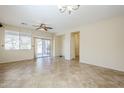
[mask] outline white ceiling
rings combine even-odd
[[[2,6],[1,4],[0,9],[0,22],[4,23],[5,24],[13,25],[15,26],[28,28],[32,29],[36,29],[35,28],[31,26],[40,23],[44,23],[49,25],[47,26],[50,26],[54,28],[55,29],[49,31],[54,31],[56,32],[61,31],[62,31],[66,29],[72,28],[81,25],[85,25],[91,23],[93,23],[97,21],[112,17],[117,16],[119,16],[124,15],[124,7],[123,5],[119,6],[113,6],[95,5],[90,6],[92,5],[87,6],[81,5],[79,9],[75,11],[70,15],[66,12],[67,13],[60,13],[57,6],[48,5],[34,6],[14,6],[15,5],[8,6],[10,5],[4,6],[6,5]],[[28,24],[29,25],[25,26],[21,24],[23,22]]]

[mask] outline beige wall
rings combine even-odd
[[[79,34],[81,33],[77,32],[72,32],[71,35],[71,44],[70,48],[71,52],[70,50],[71,54],[70,53],[71,57],[70,59],[74,59],[78,56],[79,58],[79,42],[80,44],[79,39]]]
[[[64,49],[64,42],[63,44],[64,40],[64,35],[58,35],[60,36],[55,36],[55,56],[59,56],[62,55],[63,57],[64,53],[63,51]]]
[[[34,37],[44,38],[51,39],[52,41],[53,35],[54,34],[43,32],[37,31],[33,31],[28,29],[20,28],[12,26],[6,26],[5,29],[1,28],[0,29],[0,63],[9,62],[13,61],[17,61],[21,60],[30,59],[34,58],[34,46],[33,48],[34,44]],[[16,31],[20,31],[32,33],[32,49],[30,50],[5,50],[4,47],[1,46],[4,45],[4,30],[6,29]]]
[[[75,34],[73,33],[71,33],[71,43],[70,50],[71,54],[69,55],[71,55],[71,59],[75,59],[75,54],[76,56],[75,51]]]
[[[75,56],[77,57],[78,56],[79,58],[79,44],[80,46],[79,42],[80,44],[79,40],[80,42],[79,37],[80,37],[79,34],[81,33],[76,33],[75,36]]]
[[[121,17],[117,17],[104,20],[97,22],[93,24],[85,25],[87,26],[82,26],[75,28],[70,29],[62,32],[60,33],[58,33],[58,35],[63,34],[65,34],[66,39],[64,43],[66,44],[64,51],[65,51],[65,58],[67,59],[71,59],[72,57],[71,53],[72,53],[70,44],[71,46],[70,36],[71,32],[81,31],[80,32],[80,62],[82,63],[86,63],[95,65],[105,67],[122,71],[124,71],[124,25],[124,18],[122,15]]]
[[[56,36],[55,39],[55,56],[60,56],[62,52],[62,49],[61,51],[62,47],[62,41],[61,36]]]
[[[65,59],[70,60],[70,57],[71,57],[70,49],[71,50],[71,45],[70,45],[71,44],[71,35],[70,32],[69,33],[67,32],[66,33],[56,34],[56,37],[58,36],[60,38],[60,36],[62,36],[61,40],[57,40],[57,42],[59,41],[59,43],[55,43],[56,44],[55,51],[57,51],[55,55],[57,56],[59,52],[59,54],[62,54],[65,57]],[[60,44],[61,46],[57,45]],[[60,49],[61,47],[62,49]],[[60,44],[61,41],[61,44]],[[59,48],[59,49],[58,48]],[[60,50],[59,49],[60,49]],[[59,50],[59,51],[58,51]]]

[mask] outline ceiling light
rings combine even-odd
[[[58,7],[60,12],[63,13],[66,11],[70,14],[71,14],[71,12],[78,9],[80,5],[59,5]]]

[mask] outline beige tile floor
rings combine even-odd
[[[80,64],[77,60],[67,61],[61,58],[53,58],[55,59],[49,58],[38,58],[40,59],[33,60],[29,60],[17,62],[7,63],[1,63],[0,66],[0,87],[3,88],[3,87],[8,88],[24,88],[47,88],[45,87],[54,88],[94,88],[101,87],[105,88],[112,87],[116,88],[117,87],[124,87],[124,72],[121,72],[113,70],[95,66],[81,63]]]

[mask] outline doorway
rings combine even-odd
[[[50,39],[36,38],[35,41],[35,56],[36,58],[43,57],[50,57],[51,55],[51,40]]]
[[[72,33],[71,34],[71,58],[74,59],[79,60],[80,54],[80,32],[74,32]]]

